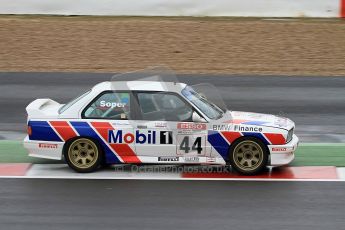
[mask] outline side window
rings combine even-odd
[[[128,120],[130,117],[130,93],[112,92],[108,92],[102,94],[95,100],[84,110],[83,117],[86,118],[105,119],[124,120]]]
[[[193,108],[188,104],[175,94],[157,92],[159,93],[151,92],[143,92],[141,93],[137,93],[140,110],[143,120],[158,121],[192,121]]]

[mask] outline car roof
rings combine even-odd
[[[94,91],[99,91],[99,92],[103,91],[112,90],[120,90],[141,91],[155,91],[176,92],[181,92],[182,89],[186,87],[186,83],[171,82],[149,81],[105,81],[107,82],[102,82],[96,85],[91,89]]]

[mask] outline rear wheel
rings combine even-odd
[[[255,138],[245,138],[233,144],[230,150],[230,155],[229,157],[231,165],[234,169],[242,174],[248,175],[252,175],[257,174],[263,171],[266,167],[268,160],[268,152],[266,146],[259,140]]]
[[[71,141],[66,147],[64,153],[65,158],[69,166],[76,171],[83,173],[92,172],[99,168],[102,160],[102,153],[100,148],[97,143],[90,139],[86,138],[78,138]]]

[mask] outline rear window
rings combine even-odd
[[[59,112],[59,114],[63,113],[65,111],[78,101],[83,98],[91,92],[91,90],[88,91],[77,97],[60,108],[58,112]]]

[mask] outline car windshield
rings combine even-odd
[[[182,94],[194,105],[209,118],[215,120],[221,118],[224,112],[215,104],[208,100],[204,97],[196,92],[192,87],[188,86],[187,86],[182,90]]]
[[[92,91],[90,90],[77,97],[71,101],[61,107],[58,112],[59,112],[59,114],[63,113],[65,111],[74,104],[81,99],[87,95]]]

